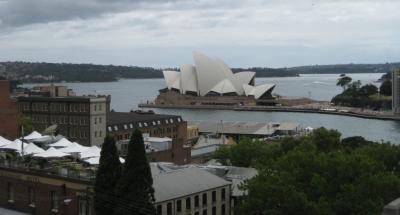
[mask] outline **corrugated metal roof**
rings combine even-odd
[[[186,196],[212,189],[228,185],[232,184],[231,183],[223,179],[204,170],[197,168],[185,168],[177,170],[164,172],[153,175],[153,184],[155,191],[155,196],[156,202],[161,202]]]

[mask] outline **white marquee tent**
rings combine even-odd
[[[33,155],[34,157],[49,158],[60,158],[68,156],[70,156],[69,154],[62,152],[52,147],[50,147],[50,148],[42,153],[37,154]]]
[[[49,144],[50,147],[60,148],[64,148],[69,146],[73,143],[71,142],[65,138],[63,138],[58,141],[52,144]]]
[[[41,138],[43,137],[39,132],[35,131],[34,131],[28,135],[23,138],[27,140],[32,140]]]
[[[89,149],[91,147],[86,147],[79,144],[75,142],[72,143],[72,144],[64,148],[58,149],[62,152],[67,153],[81,153]]]
[[[23,156],[24,155],[28,155],[37,154],[45,152],[46,151],[41,148],[37,146],[33,143],[28,143],[30,144],[27,144],[26,148],[24,148]]]
[[[91,165],[99,165],[99,161],[100,157],[94,157],[90,158],[83,161],[86,162],[90,164]],[[125,161],[124,159],[120,157],[119,159],[121,163],[124,163]]]
[[[4,146],[11,143],[12,141],[9,140],[1,136],[0,137],[0,147]]]
[[[95,157],[100,157],[100,155],[101,149],[96,146],[93,146],[91,147],[85,151],[81,153],[80,157],[81,159]]]

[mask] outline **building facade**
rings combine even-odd
[[[61,215],[93,215],[94,213],[93,208],[92,191],[93,187],[91,181],[82,179],[76,179],[43,173],[33,172],[28,170],[18,169],[12,169],[0,167],[0,207],[6,208],[31,214],[44,215],[52,215],[56,214]]]
[[[18,124],[18,115],[16,101],[12,100],[10,97],[10,82],[7,80],[0,80],[0,136],[2,136],[8,139],[13,139],[17,138],[19,133]]]
[[[132,132],[136,129],[139,129],[142,133],[146,133],[153,137],[161,137],[159,138],[167,137],[172,139],[172,145],[170,149],[166,150],[150,152],[148,154],[149,160],[153,162],[163,161],[168,162],[172,162],[178,164],[183,164],[190,163],[190,145],[187,144],[187,122],[183,120],[180,116],[156,114],[149,112],[115,112],[111,111],[108,115],[107,122],[107,132],[115,137],[117,142],[125,142],[129,140]]]
[[[399,115],[400,113],[400,69],[399,69],[392,71],[392,107],[393,113]]]
[[[51,84],[52,85],[41,86],[37,86],[33,87],[32,91],[29,92],[30,94],[41,93],[46,95],[50,97],[60,97],[75,96],[75,94],[72,89],[69,89],[65,86],[58,86]]]
[[[35,130],[42,131],[51,125],[58,124],[59,134],[66,136],[72,141],[76,141],[80,144],[88,146],[97,145],[102,145],[106,132],[106,126],[108,107],[109,109],[110,98],[105,96],[92,97],[86,96],[62,97],[18,97],[18,109],[20,113],[31,118],[33,126]]]

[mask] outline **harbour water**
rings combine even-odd
[[[174,114],[182,115],[185,120],[243,121],[266,122],[299,122],[304,126],[333,128],[341,132],[344,137],[351,136],[363,136],[370,140],[381,141],[390,141],[394,143],[400,143],[400,122],[366,119],[344,116],[306,113],[261,112],[246,112],[215,110],[184,110],[162,109],[154,109],[155,113]],[[79,95],[87,95],[108,94],[112,96],[112,109],[119,111],[128,111],[133,109],[137,109],[138,104],[153,100],[158,94],[159,89],[165,88],[164,80],[160,79],[129,79],[116,82],[78,83],[61,83],[71,88]],[[256,84],[267,83],[277,83],[274,93],[284,96],[293,97],[308,97],[317,100],[329,101],[335,95],[341,92],[341,88],[336,86],[336,81],[340,74],[310,74],[297,77],[273,78],[256,78]],[[382,73],[349,74],[355,80],[360,80],[363,84],[372,83],[380,85],[374,82],[381,77]],[[31,87],[38,84],[26,84],[22,87]]]

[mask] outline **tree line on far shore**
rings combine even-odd
[[[34,62],[18,62],[0,62],[0,63],[7,73],[8,79],[26,82],[59,82],[63,81],[68,82],[100,82],[115,81],[122,78],[133,79],[158,78],[162,78],[163,76],[161,68],[130,66],[103,65],[87,64],[56,63]],[[389,71],[396,66],[400,68],[400,63],[389,63],[385,64],[353,64],[331,65],[320,65],[285,68],[251,67],[252,68],[232,68],[232,72],[248,71],[252,71],[256,72],[256,77],[294,77],[300,74],[323,74],[346,73],[384,73]],[[165,69],[178,71],[180,68],[167,68]]]

